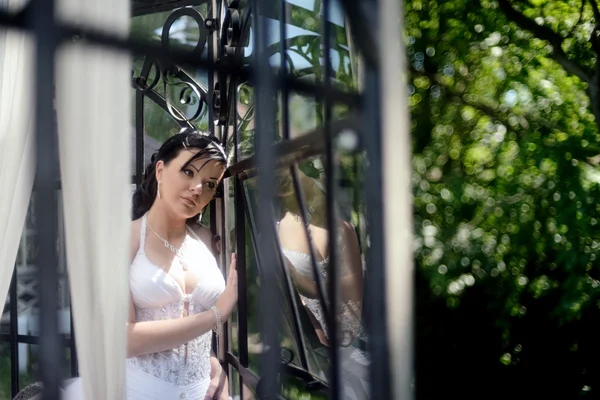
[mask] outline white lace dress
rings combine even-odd
[[[199,283],[190,294],[184,294],[180,286],[174,278],[149,260],[145,253],[146,217],[144,216],[141,224],[140,247],[131,265],[129,273],[129,284],[135,308],[136,322],[174,319],[183,317],[185,305],[188,302],[188,314],[193,315],[210,309],[225,289],[225,280],[211,252],[190,228],[190,234],[185,240],[185,258],[189,269],[200,277]],[[147,400],[204,399],[210,380],[211,331],[185,344],[170,350],[127,359],[126,376],[126,400]],[[81,383],[78,379],[74,384],[67,387],[63,399],[72,400],[81,399]]]
[[[340,302],[339,307],[338,321],[341,333],[341,346],[339,350],[342,384],[342,398],[346,400],[365,400],[369,398],[369,385],[368,370],[369,362],[366,352],[352,346],[354,338],[362,333],[359,302],[349,300]],[[310,255],[289,249],[282,248],[282,253],[298,273],[315,281]],[[301,300],[317,319],[327,338],[329,337],[325,315],[319,299],[313,299],[300,295]],[[327,278],[328,258],[318,263],[318,269],[324,282]],[[340,266],[340,275],[351,273],[347,264],[342,262]],[[344,250],[342,245],[340,253]]]

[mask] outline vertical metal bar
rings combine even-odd
[[[58,400],[61,365],[60,352],[62,348],[58,330],[57,311],[58,273],[57,269],[58,259],[57,251],[58,205],[54,181],[59,174],[57,161],[58,155],[58,141],[53,106],[55,82],[55,53],[59,40],[58,31],[55,25],[55,0],[31,0],[31,25],[34,30],[36,41],[35,61],[36,69],[35,81],[36,93],[35,97],[36,105],[35,119],[36,139],[36,153],[35,206],[40,208],[40,212],[36,212],[38,252],[36,262],[40,272],[40,312],[41,344],[40,370],[41,378],[44,384],[44,400]]]
[[[248,316],[247,293],[246,240],[246,219],[244,210],[243,185],[238,175],[234,176],[234,194],[236,237],[236,250],[238,278],[238,294],[238,358],[241,365],[247,368],[249,360],[248,353]],[[232,75],[230,84],[233,86],[231,101],[233,108],[233,138],[234,144],[233,160],[236,164],[239,159],[239,147],[241,139],[240,133],[238,129],[237,96],[237,77]],[[244,385],[242,374],[238,374],[239,380],[239,393],[240,399],[244,399]]]
[[[136,124],[135,139],[135,178],[136,188],[139,188],[143,180],[144,166],[144,115],[144,106],[145,96],[140,90],[136,90],[136,94],[135,99],[136,103],[135,120]]]
[[[321,276],[319,272],[310,235],[309,227],[307,223],[306,209],[304,203],[303,193],[300,186],[295,165],[291,165],[290,170],[294,184],[295,193],[300,209],[302,218],[305,223],[304,228],[309,247],[314,276],[317,281],[318,290],[321,302],[325,311],[327,308],[325,302],[324,293]],[[280,12],[279,16],[280,20],[280,71],[281,82],[288,75],[287,62],[287,25],[286,0],[280,0],[279,4],[280,8]],[[284,84],[281,89],[281,122],[282,136],[284,140],[288,140],[290,136],[289,95],[289,90]],[[291,300],[293,309],[295,313],[295,319],[297,327],[295,328],[299,343],[299,348],[303,351],[300,355],[301,363],[304,367],[308,369],[308,364],[304,337],[302,334],[298,312],[298,305],[296,302],[296,298],[292,293]],[[290,290],[294,290],[294,286],[289,282]],[[283,260],[283,253],[281,257]]]
[[[215,137],[214,109],[213,95],[217,73],[213,67],[217,57],[217,34],[218,30],[214,30],[209,36],[208,41],[208,54],[210,67],[207,69],[208,79],[208,121],[209,135]],[[216,0],[207,1],[207,15],[216,20],[217,20],[217,13]]]
[[[387,334],[389,339],[390,371],[394,377],[391,398],[400,399],[411,399],[415,396],[412,388],[413,372],[413,292],[414,272],[412,248],[413,235],[411,146],[406,84],[402,73],[406,68],[402,37],[403,29],[403,15],[402,2],[397,0],[379,0],[378,14],[379,26],[380,93],[382,118],[381,131],[382,166],[381,173],[383,180],[382,191],[384,219],[383,232],[387,241],[385,245],[385,283],[387,287]]]
[[[300,187],[296,164],[289,167],[294,187],[294,191],[297,199],[303,221],[305,222],[304,227],[306,238],[309,245],[309,250],[313,272],[316,280],[319,297],[323,310],[326,316],[329,308],[326,302],[324,283],[321,275],[318,269],[316,258],[308,224],[306,223],[307,219],[306,207],[301,186]],[[280,75],[283,79],[288,75],[286,58],[287,48],[287,22],[286,5],[285,0],[280,0],[280,7]],[[290,138],[289,129],[290,120],[289,113],[289,89],[284,85],[281,89],[282,103],[281,107],[282,123],[282,136],[285,141]],[[327,330],[331,333],[331,327]]]
[[[381,190],[383,182],[381,176],[382,172],[381,147],[381,127],[379,111],[380,100],[379,95],[379,77],[372,67],[368,66],[365,75],[364,121],[363,122],[364,141],[369,160],[365,180],[365,189],[367,204],[367,223],[370,240],[370,246],[367,252],[368,264],[367,276],[365,280],[366,290],[369,295],[368,300],[364,306],[369,307],[369,311],[364,313],[366,319],[365,324],[369,342],[371,362],[370,367],[370,399],[392,399],[389,363],[387,328],[387,314],[386,291],[384,262],[385,236],[383,232],[383,202]]]
[[[243,367],[248,367],[248,316],[247,293],[246,247],[246,224],[243,200],[243,189],[241,180],[237,176],[234,178],[235,188],[235,210],[236,232],[236,248],[238,279],[238,358]],[[243,399],[243,379],[240,373],[239,376],[240,399]]]
[[[61,189],[58,205],[58,231],[60,244],[59,251],[59,264],[60,277],[65,280],[61,296],[64,302],[68,297],[69,301],[69,317],[70,333],[68,339],[68,347],[70,350],[70,362],[71,376],[78,376],[78,362],[77,358],[75,334],[73,316],[73,312],[70,299],[70,287],[71,283],[69,278],[69,274],[67,266],[66,247],[65,238],[63,198]],[[58,306],[62,308],[62,304]]]
[[[78,361],[76,344],[74,326],[72,307],[69,307],[70,315],[70,331],[71,333],[69,339],[69,346],[71,351],[70,358],[70,362],[71,376],[75,377],[78,376]]]
[[[286,4],[286,0],[279,0],[279,23],[280,31],[279,29],[280,39],[280,68],[279,72],[282,82],[283,82],[288,73],[286,60],[287,48],[287,25]],[[281,102],[282,136],[284,140],[289,139],[289,120],[290,122],[289,113],[289,89],[284,85],[281,86]]]
[[[259,232],[264,239],[259,249],[264,266],[261,272],[261,293],[260,300],[261,310],[260,317],[262,337],[268,350],[261,355],[261,370],[264,374],[261,378],[261,386],[264,398],[269,399],[276,399],[279,393],[279,386],[278,382],[280,353],[279,330],[281,314],[280,303],[277,294],[278,283],[274,266],[278,265],[276,255],[274,220],[272,213],[272,207],[274,195],[274,180],[275,158],[272,147],[274,136],[273,127],[276,122],[275,115],[275,107],[272,100],[275,93],[273,83],[271,79],[271,69],[266,51],[269,35],[265,8],[267,4],[258,0],[252,0],[253,51],[254,71],[256,71],[254,92],[256,108],[255,121],[255,146],[257,158],[260,162],[259,167],[258,184],[259,202],[262,206],[259,211]]]
[[[208,205],[209,211],[209,228],[211,232],[211,237],[217,230],[217,215],[218,209],[216,199],[212,199]],[[212,340],[212,346],[218,358],[220,358],[219,349],[219,339],[217,335],[213,333]],[[212,125],[209,120],[209,126],[213,126]],[[212,134],[214,135],[214,130],[212,130]]]
[[[227,211],[229,192],[229,183],[227,180],[222,182],[223,193],[220,199],[217,199],[217,208],[219,211],[218,226],[217,234],[220,238],[221,249],[219,249],[220,253],[220,258],[221,268],[225,277],[227,277],[228,270],[229,254],[230,248],[229,244],[228,225],[228,209]],[[231,328],[231,325],[229,321],[225,321],[222,327],[222,331],[220,336],[219,357],[221,361],[225,361],[225,355],[229,348],[229,340]]]
[[[10,286],[9,294],[10,304],[9,302],[10,330],[10,342],[11,364],[11,389],[12,397],[15,397],[20,389],[19,374],[19,366],[18,323],[18,301],[17,278],[17,269],[15,265]],[[24,231],[25,237],[27,234],[26,225]]]
[[[337,180],[336,153],[334,146],[334,140],[331,129],[332,106],[330,98],[324,98],[324,126],[326,157],[325,167],[326,175],[326,210],[328,230],[329,267],[328,276],[329,312],[327,316],[328,324],[330,328],[328,341],[330,352],[330,375],[329,379],[331,399],[342,399],[341,374],[341,366],[339,360],[339,327],[337,321],[339,302],[339,292],[338,253],[337,242],[338,244],[336,205],[336,184]],[[323,0],[323,18],[324,63],[325,71],[323,83],[326,93],[331,87],[332,70],[331,61],[331,42],[332,36],[330,20],[330,4],[329,0]]]
[[[215,75],[213,64],[216,58],[215,54],[216,50],[215,41],[215,30],[208,40],[208,55],[210,63],[210,66],[207,71],[208,75],[208,93],[210,94],[214,91]],[[208,95],[208,123],[209,135],[215,137],[214,111],[213,109],[214,105],[212,95]],[[209,203],[210,219],[209,223],[211,232],[213,236],[217,229],[217,211],[216,200],[214,199]],[[216,11],[215,8],[215,0],[207,2],[207,14],[211,18],[215,18]],[[220,358],[219,349],[219,338],[213,333],[212,342],[212,346],[218,358]]]

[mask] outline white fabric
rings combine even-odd
[[[192,384],[182,388],[164,381],[158,381],[153,377],[129,365],[127,367],[127,400],[179,400],[183,398],[188,399],[204,399],[210,383],[210,380],[204,380],[196,384]],[[68,386],[62,396],[62,400],[81,400],[78,394],[82,392],[82,381],[78,379]],[[181,397],[181,393],[185,393],[185,397]]]
[[[7,295],[30,200],[35,170],[34,158],[34,135],[31,115],[33,111],[32,102],[32,86],[33,44],[31,38],[21,32],[0,30],[0,306],[0,310],[4,310],[4,305]],[[27,2],[23,0],[0,0],[0,9],[9,9],[13,11]]]
[[[188,314],[193,315],[210,309],[225,289],[225,280],[211,252],[191,229],[184,242],[186,260],[194,260],[186,263],[189,267],[189,272],[197,275],[200,279],[196,287],[188,294],[184,294],[182,288],[174,278],[152,262],[146,254],[146,215],[142,219],[140,234],[140,247],[129,269],[129,286],[133,299],[136,315],[136,321],[150,321],[183,318],[185,302],[188,302]],[[175,349],[131,358],[127,359],[127,371],[126,400],[164,400],[185,398],[190,399],[203,399],[209,386],[210,376],[211,332],[207,333]],[[68,400],[81,399],[81,381],[77,382],[66,389],[63,399]]]
[[[187,237],[182,247],[185,248],[186,258],[195,260],[189,263],[189,271],[200,277],[198,284],[189,294],[185,294],[174,278],[149,260],[145,252],[146,217],[143,216],[141,227],[140,247],[130,269],[129,279],[131,292],[135,307],[136,321],[150,321],[180,318],[184,316],[185,303],[188,302],[188,313],[192,315],[208,310],[215,305],[218,298],[225,289],[225,281],[213,255],[203,242]],[[164,382],[180,386],[200,383],[204,380],[210,380],[211,331],[178,348],[169,351],[130,358],[127,364]]]
[[[342,346],[346,346],[350,344],[354,338],[358,334],[362,331],[362,327],[360,319],[360,305],[357,301],[351,300],[339,302],[339,311],[338,315],[341,335],[341,342]],[[314,277],[310,255],[296,251],[282,248],[283,255],[287,258],[298,273],[316,282]],[[313,314],[321,326],[326,336],[329,337],[329,333],[327,327],[326,317],[324,314],[320,299],[316,298],[308,298],[300,294],[300,297],[304,304]],[[317,265],[323,281],[327,283],[328,259],[319,261]],[[346,263],[340,263],[340,273],[342,277],[347,274],[351,273]]]
[[[126,347],[126,323],[128,312],[127,271],[129,262],[130,180],[130,148],[129,133],[131,128],[130,81],[131,67],[130,56],[87,44],[71,43],[60,47],[57,56],[57,103],[60,163],[65,221],[66,248],[79,367],[84,395],[80,397],[89,400],[123,399],[124,395]],[[58,0],[57,14],[60,19],[70,23],[96,27],[124,37],[128,35],[130,20],[130,3],[122,0]]]
[[[339,321],[343,346],[339,348],[342,384],[344,392],[342,398],[350,400],[368,400],[369,381],[368,372],[369,360],[364,352],[350,345],[351,341],[363,329],[359,318],[360,312],[358,303],[354,301],[347,301],[339,303]],[[298,273],[315,281],[310,255],[298,251],[282,248],[283,254]],[[328,335],[326,319],[319,299],[313,299],[300,295],[302,302],[312,313],[318,321],[327,337]],[[327,280],[328,258],[317,263],[322,279]],[[347,264],[342,262],[340,274],[350,273]]]

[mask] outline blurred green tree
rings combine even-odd
[[[419,399],[456,395],[465,398],[535,398],[551,395],[558,398],[595,397],[600,373],[598,270],[596,260],[600,239],[597,217],[598,181],[597,167],[599,114],[596,18],[598,14],[595,1],[507,1],[470,0],[426,1],[405,1],[406,40],[410,74],[409,90],[414,153],[415,258],[417,267],[416,322],[416,388]]]

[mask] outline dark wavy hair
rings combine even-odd
[[[165,165],[177,157],[182,150],[197,149],[199,151],[191,157],[181,168],[181,170],[187,168],[190,163],[198,159],[205,159],[203,166],[210,161],[215,161],[227,165],[226,155],[217,139],[199,132],[196,130],[188,129],[182,131],[166,140],[162,145],[159,150],[152,155],[150,164],[146,167],[141,185],[137,189],[133,194],[132,205],[132,219],[135,220],[142,217],[151,207],[155,201],[157,192],[156,167],[157,162],[162,160]],[[189,222],[197,220],[198,215],[187,220]]]

